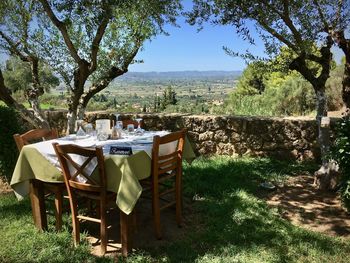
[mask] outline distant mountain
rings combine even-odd
[[[210,79],[235,79],[239,77],[242,73],[242,71],[171,71],[167,72],[129,72],[117,78],[116,81],[129,81],[152,80],[194,80],[199,79],[197,80]]]

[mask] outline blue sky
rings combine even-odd
[[[229,71],[236,70],[243,70],[246,66],[244,60],[240,58],[227,55],[223,50],[223,46],[228,47],[236,52],[244,53],[247,49],[254,55],[262,57],[265,56],[264,51],[264,45],[257,35],[255,28],[252,25],[249,29],[255,40],[257,45],[251,45],[246,41],[242,40],[235,32],[234,28],[229,26],[215,26],[207,23],[201,31],[197,32],[197,27],[188,25],[183,17],[180,17],[178,21],[179,27],[166,26],[166,31],[170,34],[169,36],[159,35],[150,42],[146,42],[144,46],[144,50],[137,55],[136,59],[142,59],[145,63],[131,65],[128,71],[139,71],[143,72],[152,71],[172,71],[195,70],[225,70]],[[334,59],[339,64],[343,54],[341,50],[337,48],[333,48]]]
[[[159,35],[154,39],[144,45],[144,50],[138,54],[137,59],[143,59],[145,63],[133,65],[129,67],[129,71],[170,71],[193,70],[241,70],[245,68],[245,62],[241,59],[236,57],[232,57],[224,53],[223,46],[227,46],[233,50],[243,52],[248,48],[256,54],[263,55],[263,45],[251,46],[246,42],[238,38],[232,27],[222,26],[214,26],[209,24],[205,25],[203,30],[197,32],[197,27],[188,25],[181,17],[178,22],[180,28],[167,26],[166,29],[170,36]]]

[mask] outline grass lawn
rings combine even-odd
[[[214,158],[196,160],[191,166],[186,165],[184,171],[184,194],[187,201],[191,200],[193,216],[198,219],[195,224],[190,225],[185,237],[157,247],[153,246],[138,249],[128,258],[126,262],[349,262],[350,248],[350,240],[331,237],[318,233],[311,232],[295,226],[280,217],[279,211],[268,207],[265,201],[258,197],[258,184],[265,180],[282,181],[288,176],[294,176],[305,171],[315,171],[315,166],[311,164],[301,164],[264,159],[248,158],[234,159],[227,157],[212,157]],[[0,195],[0,262],[112,262],[116,259],[110,257],[99,258],[89,254],[89,246],[86,242],[73,250],[69,215],[65,216],[64,232],[55,233],[53,227],[46,233],[38,233],[34,227],[32,221],[29,201],[18,202],[12,194]]]

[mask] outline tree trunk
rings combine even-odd
[[[322,162],[324,164],[326,161],[326,154],[328,153],[329,147],[329,126],[328,129],[321,126],[321,122],[322,118],[327,116],[327,102],[325,90],[325,87],[317,88],[316,86],[315,90],[316,96],[316,118],[318,129],[319,134],[318,135],[318,140],[320,145]]]
[[[344,72],[344,74],[342,84],[342,98],[344,103],[347,110],[347,114],[350,114],[350,46],[348,52],[348,54],[346,57]]]
[[[82,60],[79,65],[78,69],[75,70],[74,75],[74,86],[72,90],[70,91],[73,93],[68,102],[68,109],[69,111],[67,116],[68,120],[67,131],[68,134],[74,133],[75,125],[75,123],[77,119],[77,117],[82,118],[84,117],[78,116],[78,110],[82,95],[84,94],[84,88],[86,81],[88,78],[90,74],[89,69],[89,64],[86,60]]]
[[[36,99],[29,99],[29,102],[33,110],[34,116],[34,117],[39,125],[38,124],[39,128],[51,129],[49,123],[45,118],[42,113],[38,99],[39,98],[34,98]]]
[[[77,119],[76,112],[77,111],[73,111],[69,110],[67,116],[67,128],[66,133],[67,135],[70,134],[74,133],[75,129],[75,124]]]
[[[123,70],[115,67],[111,67],[100,79],[101,80],[97,81],[90,86],[87,92],[86,92],[81,96],[79,108],[82,108],[84,112],[90,99],[96,94],[104,89],[109,85],[111,81],[127,72],[127,68]]]
[[[329,152],[330,144],[330,128],[328,123],[322,125],[322,118],[327,116],[327,101],[324,87],[320,88],[315,87],[316,96],[317,100],[317,115],[316,117],[318,129],[318,140],[320,147],[321,153],[322,165],[319,170],[314,173],[314,183],[319,189],[324,190],[333,190],[337,187],[339,180],[339,168],[337,164],[331,161],[327,157]]]
[[[117,77],[122,75],[127,72],[127,69],[123,70],[115,67],[111,67],[101,79],[90,86],[88,90],[81,94],[80,95],[79,99],[75,98],[75,100],[78,104],[79,105],[74,104],[76,110],[75,111],[76,113],[74,121],[74,126],[75,124],[75,120],[76,118],[83,119],[85,114],[86,108],[89,101],[93,96],[107,87],[110,83],[112,81]]]
[[[40,110],[38,115],[37,116],[35,112],[33,107],[34,114],[30,111],[26,109],[23,105],[19,104],[11,95],[11,93],[7,87],[5,85],[4,80],[1,69],[0,70],[0,98],[7,106],[15,109],[23,119],[32,125],[37,128],[46,127],[48,127],[48,122],[41,116],[40,112]],[[37,104],[34,101],[32,106]]]
[[[78,119],[84,119],[86,110],[86,108],[81,106],[81,104],[78,108],[78,110],[77,115]]]

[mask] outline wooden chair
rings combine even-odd
[[[108,192],[106,188],[107,182],[104,165],[104,158],[102,148],[98,147],[95,149],[85,148],[75,145],[61,145],[54,143],[54,147],[62,168],[65,182],[68,193],[72,216],[74,243],[76,246],[80,241],[80,220],[85,220],[94,222],[100,224],[101,254],[105,254],[107,246],[107,223],[106,225],[107,202],[116,198],[116,193]],[[77,195],[96,201],[99,208],[99,218],[82,215],[78,213]],[[99,179],[98,181],[91,178],[84,170],[92,160],[97,160]],[[70,154],[75,154],[87,159],[82,164],[77,164],[70,156]],[[84,182],[80,179],[87,180]]]
[[[65,190],[65,183],[54,183],[40,182],[33,178],[32,183],[44,188],[43,190],[47,192],[55,194],[55,209],[56,229],[57,231],[61,230],[62,224],[62,214],[63,194]],[[15,141],[19,152],[22,150],[23,146],[36,142],[43,141],[41,140],[46,140],[58,138],[58,134],[56,129],[50,129],[52,130],[44,129],[33,129],[21,135],[17,134],[13,135]],[[34,221],[36,221],[36,215],[34,211],[33,212]]]
[[[183,130],[178,132],[174,132],[164,136],[154,136],[152,154],[152,174],[150,180],[147,179],[141,182],[145,190],[148,190],[147,183],[150,184],[150,188],[152,195],[152,209],[153,213],[156,237],[161,240],[162,235],[161,230],[160,215],[160,211],[171,206],[175,205],[176,209],[176,220],[178,225],[181,226],[182,222],[182,176],[182,160],[186,130]],[[165,144],[173,144],[175,150],[165,155],[162,155],[161,150]],[[175,195],[169,200],[165,198],[172,193]],[[171,181],[170,185],[167,181]]]

